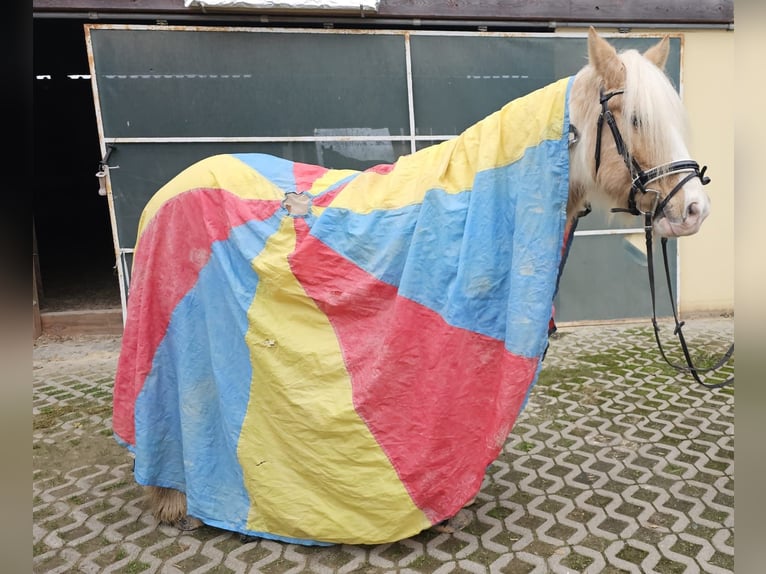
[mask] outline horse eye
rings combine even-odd
[[[641,121],[637,115],[633,115],[631,119],[631,123],[632,123],[634,129],[638,129],[641,125]]]

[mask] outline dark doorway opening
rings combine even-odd
[[[90,80],[83,21],[64,19],[35,19],[33,29],[34,111],[33,224],[39,268],[40,308],[42,312],[114,308],[120,307],[119,287],[115,267],[115,258],[107,198],[98,194],[99,184],[95,175],[100,157],[97,123]]]

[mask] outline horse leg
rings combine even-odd
[[[466,509],[474,503],[476,499],[476,494],[452,517],[437,524],[432,527],[436,532],[445,533],[453,533],[463,529],[472,522],[472,517],[471,512]]]
[[[147,495],[150,509],[153,515],[159,522],[171,525],[181,530],[186,531],[194,530],[204,525],[201,521],[191,516],[187,515],[186,497],[184,493],[174,489],[164,487],[152,486],[143,487]]]

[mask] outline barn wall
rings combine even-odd
[[[667,31],[684,33],[683,70],[684,97],[692,124],[692,156],[702,164],[708,164],[712,182],[707,188],[713,203],[713,212],[699,235],[681,239],[679,243],[681,273],[680,278],[680,299],[682,312],[731,311],[734,305],[733,235],[734,173],[733,140],[733,116],[737,101],[733,76],[734,62],[734,31],[724,27],[696,29],[680,25]],[[34,0],[35,13],[81,9],[89,2],[72,2],[45,0]],[[78,188],[86,189],[90,199],[97,201],[92,189],[93,153],[87,153],[88,186],[83,185]],[[725,10],[717,12],[716,20],[733,21],[731,3],[723,2]],[[632,28],[632,32],[648,31],[657,34],[657,29]],[[82,50],[81,37],[78,30],[76,48]],[[62,25],[67,19],[47,22],[51,25]],[[161,0],[152,4],[155,8],[172,0]],[[586,30],[568,27],[559,30],[569,32]],[[616,28],[601,27],[602,32],[617,32]],[[95,219],[91,218],[83,228],[91,227]],[[77,272],[70,268],[67,275],[78,276]],[[91,236],[89,244],[102,243]],[[66,25],[82,26],[69,20]],[[44,186],[49,190],[57,186]]]
[[[558,22],[644,23],[711,24],[732,23],[734,15],[733,0],[666,0],[660,3],[655,0],[602,0],[598,2],[579,0],[548,0],[544,2],[531,2],[526,0],[407,0],[380,0],[377,12],[364,14],[364,18],[411,20],[421,20],[424,26],[430,20]],[[83,0],[32,0],[36,12],[77,12],[98,15],[113,13],[136,15],[155,14],[161,16],[183,15],[188,16],[205,16],[216,13],[232,15],[251,14],[280,18],[286,15],[316,15],[339,14],[350,18],[363,17],[356,8],[345,10],[286,10],[282,8],[245,8],[185,7],[183,0]]]
[[[707,188],[712,204],[712,211],[699,234],[678,241],[681,260],[681,303],[683,312],[734,309],[734,125],[738,97],[735,79],[734,33],[725,31],[693,31],[685,34],[686,47],[683,67],[684,81],[684,98],[692,126],[691,150],[693,157],[702,164],[708,164],[711,180]]]

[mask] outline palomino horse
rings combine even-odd
[[[148,203],[141,217],[123,344],[115,382],[113,422],[116,438],[135,454],[135,480],[148,487],[153,512],[159,520],[190,529],[203,523],[248,535],[305,543],[381,543],[405,538],[451,518],[478,493],[486,467],[497,457],[538,375],[547,342],[553,298],[573,223],[590,200],[648,217],[657,235],[674,237],[696,233],[709,211],[704,172],[687,154],[682,103],[662,70],[668,53],[667,37],[642,55],[632,50],[619,54],[591,29],[588,40],[589,64],[576,74],[511,102],[453,139],[364,172],[326,169],[259,154],[221,155],[200,161],[171,180]]]

